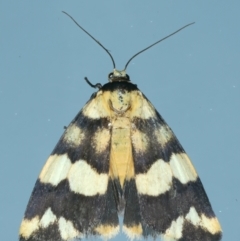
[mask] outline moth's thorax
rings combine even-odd
[[[102,96],[103,101],[107,111],[110,118],[115,116],[121,116],[130,117],[131,115],[131,111],[133,106],[136,101],[136,96],[138,95],[139,91],[136,86],[129,82],[119,81],[121,82],[111,82],[103,86],[103,88],[98,92],[99,97]]]
[[[131,93],[130,93],[123,89],[118,89],[110,93],[108,102],[111,110],[118,115],[122,115],[130,109],[131,105]]]

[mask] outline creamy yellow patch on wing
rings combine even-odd
[[[114,177],[115,178],[119,178],[121,186],[123,187],[124,181],[125,179],[129,180],[134,177],[134,168],[132,152],[131,136],[130,138],[131,132],[130,128],[131,124],[129,118],[125,117],[117,117],[116,119],[112,120],[112,134],[111,138],[110,161],[110,175]]]
[[[63,240],[70,240],[74,238],[79,238],[81,237],[81,233],[77,230],[74,227],[72,222],[62,217],[61,216],[58,222],[59,224],[59,228],[60,234]]]
[[[70,187],[70,189],[76,193],[82,194],[86,196],[91,196],[99,194],[105,194],[106,191],[108,186],[108,174],[101,173],[100,175],[95,169],[93,169],[86,161],[82,160],[79,160],[72,164],[71,168],[69,171],[68,175],[68,179]]]
[[[41,172],[39,176],[40,181],[43,183],[49,183],[55,186],[59,184],[60,182],[66,178],[72,164],[71,165],[71,160],[69,159],[67,154],[60,155],[54,154],[56,155],[51,155],[48,159]]]
[[[123,232],[126,233],[126,234],[129,238],[130,240],[139,239],[142,237],[143,230],[142,229],[142,225],[140,224],[137,225],[129,227],[124,225],[123,228]]]
[[[94,134],[93,141],[94,139],[94,145],[97,152],[101,152],[105,151],[110,142],[110,138],[111,138],[110,134],[110,130],[108,129],[101,129],[97,130]]]
[[[39,229],[39,217],[37,216],[33,218],[29,220],[30,219],[23,219],[21,224],[19,232],[20,236],[21,236],[26,239],[28,239],[31,235],[33,233]]]
[[[104,225],[100,225],[96,227],[95,230],[98,234],[102,236],[102,238],[106,239],[110,239],[117,235],[119,231],[119,226]]]
[[[155,117],[156,115],[154,106],[150,103],[147,99],[143,98],[142,107],[142,111],[141,118],[147,119]]]
[[[75,124],[70,124],[70,125],[66,130],[64,135],[63,140],[70,145],[77,146],[79,146],[81,143],[83,139],[84,141],[85,136],[84,132]]]
[[[198,177],[197,173],[191,162],[189,158],[185,153],[180,153],[182,154],[172,154],[171,158],[170,159],[170,164],[173,174],[173,176],[179,180],[182,184],[185,184],[191,181],[196,181],[196,180]]]
[[[136,118],[147,119],[152,118],[156,116],[155,112],[155,108],[153,106],[143,95],[140,91],[132,91],[131,94],[131,114],[131,118],[138,117]]]
[[[203,213],[201,216],[201,223],[200,225],[205,229],[206,229],[212,234],[220,233],[222,231],[221,226],[217,218],[216,217],[212,218],[210,218],[206,217]]]
[[[159,126],[159,128],[156,128],[154,132],[155,135],[158,142],[161,146],[165,146],[173,137],[173,134],[170,128],[166,125],[161,125],[163,126]]]
[[[142,153],[146,151],[148,147],[149,140],[146,134],[142,132],[135,128],[134,130],[132,127],[131,136],[132,143],[134,147],[134,148],[137,152]]]
[[[50,225],[54,223],[57,219],[56,214],[55,216],[50,207],[45,211],[45,212],[40,221],[39,224],[41,227],[46,228]]]
[[[182,232],[184,220],[183,216],[179,216],[177,219],[177,220],[172,221],[171,225],[165,232],[162,236],[164,241],[174,241],[180,239],[182,236]]]
[[[164,193],[170,189],[172,185],[172,172],[170,167],[169,164],[160,159],[156,161],[155,161],[146,173],[136,175],[136,183],[137,189],[139,194],[143,194],[153,196],[157,196]]]
[[[102,93],[104,92],[101,90],[97,92],[96,97],[87,103],[84,107],[82,111],[83,111],[83,114],[89,118],[94,119],[98,119],[108,117],[110,116],[110,109],[108,103],[104,97],[106,92]]]
[[[179,216],[176,220],[172,221],[172,222],[169,228],[161,235],[164,241],[175,241],[180,239],[183,235],[183,230],[184,222],[188,221],[189,222],[193,224],[196,228],[201,228],[206,231],[210,232],[212,234],[216,234],[221,232],[221,227],[217,219],[218,218],[210,218],[206,217],[203,213],[200,217],[195,208],[192,206],[189,210],[185,217],[181,216]]]
[[[220,224],[217,218],[216,217],[210,218],[203,214],[202,213],[200,217],[194,207],[191,207],[188,213],[185,218],[190,222],[197,227],[198,226],[199,226],[205,230],[206,230],[212,234],[220,233],[222,231],[221,228]]]

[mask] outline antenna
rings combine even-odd
[[[142,50],[137,53],[130,58],[126,64],[124,70],[125,71],[128,65],[131,61],[134,58],[138,55],[150,48],[164,40],[170,37],[178,32],[191,25],[195,23],[196,22],[191,22],[193,23],[190,23],[182,27],[174,32],[163,38],[154,43]]]
[[[64,11],[61,11],[74,21],[75,24],[81,29],[89,36],[98,44],[107,52],[111,59],[113,64],[113,69],[115,69],[115,62],[112,56],[108,50],[96,39],[82,27],[80,26],[74,18]]]
[[[174,32],[163,38],[154,43],[140,51],[131,57],[126,64],[124,70],[119,72],[124,72],[127,68],[127,67],[132,60],[133,59],[138,55],[152,47],[157,44],[177,33],[187,27],[195,23],[196,22],[192,22],[182,27]],[[74,23],[81,29],[90,37],[99,45],[107,52],[111,59],[113,64],[113,68],[115,71],[115,62],[112,55],[110,53],[103,45],[88,32],[81,26],[80,26],[74,18],[70,15],[64,11],[61,11],[65,14],[70,18],[71,18]],[[89,81],[87,81],[90,85],[91,85]],[[95,86],[98,87],[100,86]]]

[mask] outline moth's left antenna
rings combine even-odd
[[[112,56],[108,50],[96,39],[81,26],[80,26],[74,18],[64,11],[61,11],[74,21],[75,24],[81,29],[90,37],[99,45],[107,52],[111,59],[113,64],[113,69],[115,69],[115,62]]]

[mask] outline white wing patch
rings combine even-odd
[[[89,164],[83,160],[79,160],[73,164],[68,174],[68,178],[71,190],[75,192],[76,193],[82,194],[86,196],[91,196],[99,194],[105,194],[106,191],[108,186],[108,174],[101,173],[101,174],[97,173],[97,171],[92,168]]]
[[[58,224],[59,222],[59,228],[61,237],[65,240],[69,240],[73,238],[79,237],[80,239],[81,235],[74,227],[72,222],[62,217],[60,217]]]
[[[170,189],[172,185],[172,172],[169,164],[164,161],[160,159],[153,163],[152,165],[148,171],[146,172],[148,173],[141,174],[137,174],[136,177],[136,183],[137,189],[140,194],[143,194],[153,196],[157,196],[164,193]]]
[[[172,221],[171,225],[162,236],[163,236],[164,241],[174,241],[179,239],[182,238],[182,234],[184,222],[186,220],[192,223],[195,227],[199,226],[205,230],[208,230],[211,234],[215,234],[221,230],[220,224],[216,218],[209,218],[202,214],[200,218],[195,208],[191,207],[189,211],[185,217],[181,216],[178,217],[177,220]]]
[[[196,172],[187,155],[182,153],[183,154],[173,154],[169,163],[164,161],[160,159],[154,162],[150,168],[146,173],[136,175],[136,184],[138,192],[142,194],[153,196],[157,196],[166,192],[171,189],[172,183],[172,178],[174,177],[178,179],[183,185],[191,181],[195,181],[198,177]]]
[[[47,162],[44,167],[39,176],[40,181],[43,183],[48,183],[56,186],[65,179],[69,179],[68,180],[70,186],[70,189],[76,193],[82,194],[86,196],[92,196],[98,194],[103,194],[106,192],[108,184],[108,174],[101,173],[100,175],[97,171],[90,166],[86,161],[82,160],[77,161],[72,164],[70,159],[69,159],[67,154],[62,155],[53,155],[48,158]]]
[[[71,165],[71,160],[69,159],[67,154],[62,155],[58,155],[54,154],[56,155],[51,155],[48,159],[41,172],[39,176],[40,181],[43,183],[49,183],[53,185],[53,186],[57,186],[62,180],[66,179],[68,173],[72,164]]]
[[[186,154],[182,153],[180,154],[172,154],[170,161],[170,165],[173,173],[173,176],[179,180],[182,184],[185,184],[191,181],[196,181],[196,180],[198,176],[196,171],[191,162],[189,158]]]
[[[164,239],[164,241],[174,241],[181,238],[182,236],[182,231],[184,220],[183,216],[179,216],[176,221],[172,221],[171,225],[166,231],[163,235]]]
[[[50,225],[54,223],[57,219],[56,215],[54,215],[51,209],[52,208],[48,208],[45,212],[40,221],[39,225],[43,227],[44,228],[46,228]]]
[[[194,225],[196,226],[200,226],[204,229],[209,231],[210,233],[214,234],[220,230],[222,230],[221,229],[220,225],[218,221],[214,216],[214,218],[210,218],[206,217],[203,213],[200,217],[198,214],[195,208],[193,207],[191,207],[187,215],[186,214],[186,219]]]
[[[47,228],[47,227],[55,222],[58,224],[60,234],[63,240],[69,240],[73,238],[82,238],[83,236],[80,232],[75,229],[72,222],[62,217],[60,217],[57,221],[56,215],[52,212],[50,208],[45,211],[45,212],[40,221],[38,216],[30,220],[26,219],[25,218],[22,222],[20,231],[22,236],[26,239],[27,239],[35,232],[40,228]]]

